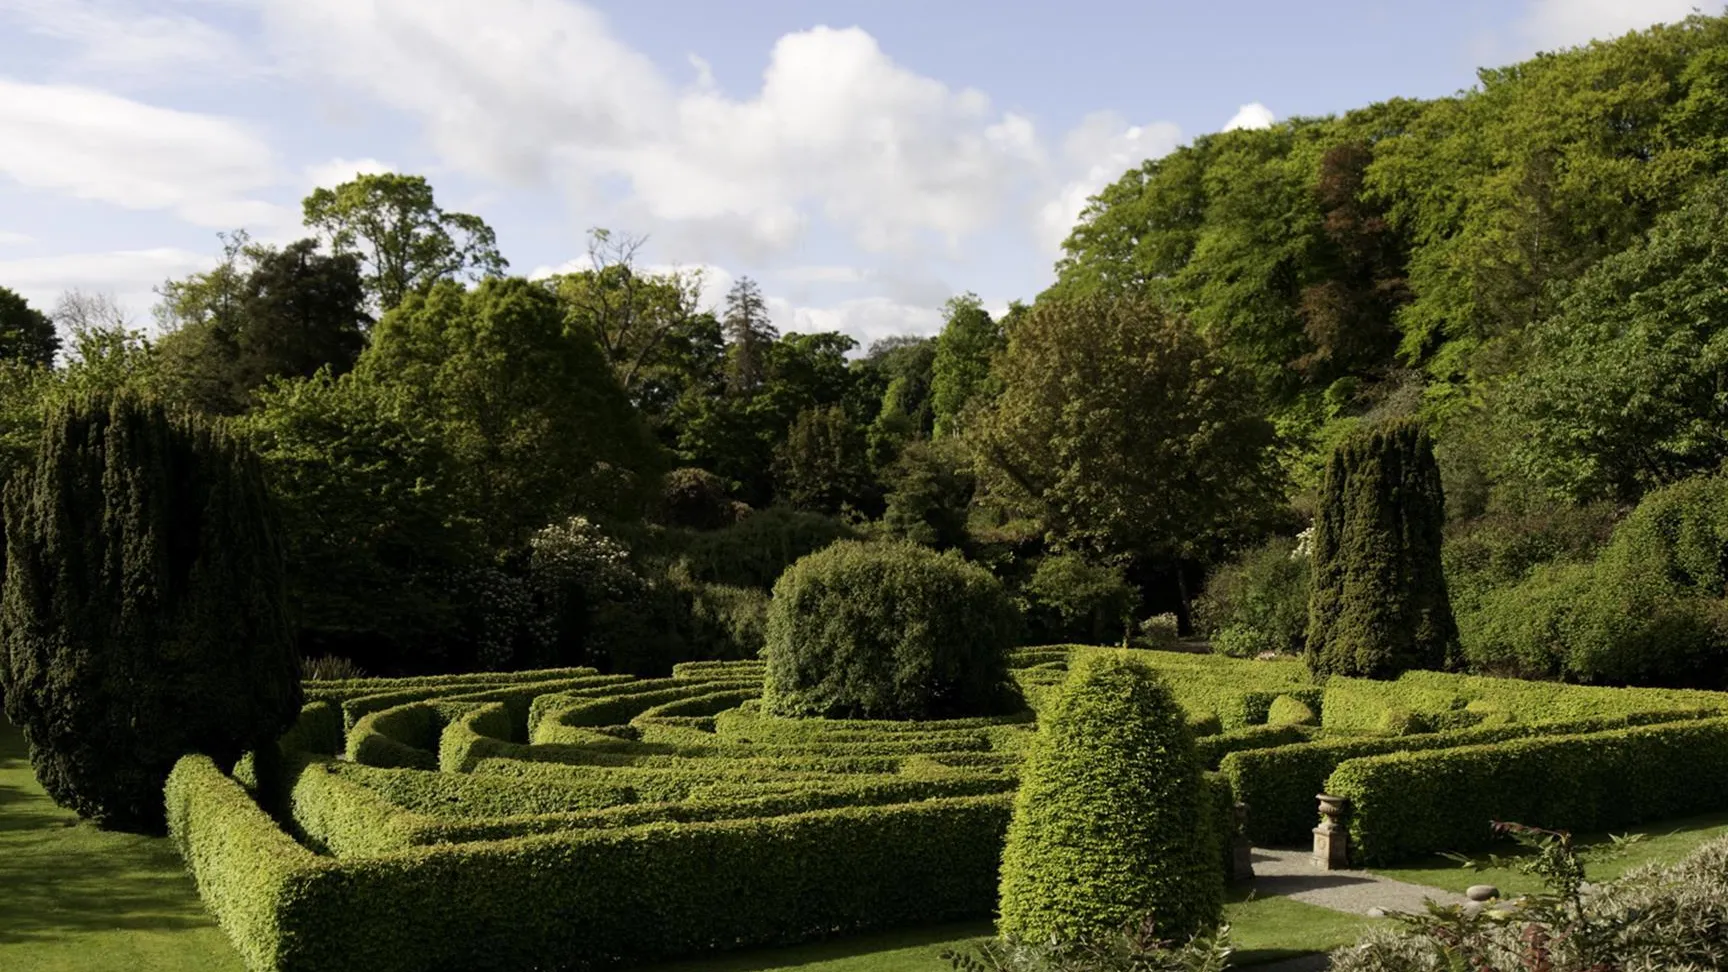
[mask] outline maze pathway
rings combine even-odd
[[[1366,915],[1373,907],[1386,911],[1423,912],[1425,900],[1431,899],[1444,904],[1464,904],[1467,900],[1463,895],[1437,888],[1404,882],[1357,870],[1322,870],[1316,867],[1309,849],[1271,849],[1255,848],[1253,853],[1254,889],[1260,896],[1283,896],[1305,903],[1353,914]]]

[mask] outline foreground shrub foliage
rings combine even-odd
[[[1099,653],[1077,661],[1028,754],[1003,857],[1000,932],[1007,941],[1071,943],[1102,938],[1148,915],[1161,936],[1181,941],[1219,924],[1223,889],[1216,845],[1208,842],[1200,766],[1182,709],[1153,670],[1123,655]]]
[[[1458,637],[1443,574],[1440,543],[1445,513],[1439,470],[1428,433],[1414,421],[1400,420],[1361,429],[1338,446],[1327,465],[1314,537],[1313,578],[1306,652],[1315,673],[1387,678],[1412,668],[1438,669],[1456,663]]]
[[[914,544],[845,542],[833,545],[794,564],[776,584],[767,620],[765,707],[778,715],[879,719],[924,719],[988,713],[1006,704],[1005,646],[1015,643],[1018,615],[996,578],[953,554],[938,554]]]
[[[1330,968],[1339,972],[1424,972],[1455,969],[1492,969],[1504,972],[1666,972],[1718,969],[1728,964],[1728,840],[1719,839],[1700,848],[1677,864],[1644,866],[1605,886],[1591,890],[1584,886],[1585,867],[1566,834],[1517,827],[1539,851],[1526,868],[1545,877],[1546,893],[1529,896],[1505,916],[1487,912],[1472,916],[1455,907],[1434,907],[1429,914],[1402,917],[1401,928],[1372,928],[1357,945],[1333,952]]]
[[[955,972],[1226,972],[1232,952],[1226,927],[1211,935],[1197,936],[1181,943],[1161,938],[1155,922],[1149,918],[1111,934],[1068,944],[985,941],[968,953],[947,951],[942,954]]]
[[[284,607],[282,555],[257,462],[247,449],[216,426],[171,415],[159,404],[123,397],[77,401],[60,408],[43,433],[34,474],[15,479],[6,496],[7,571],[0,626],[7,717],[25,732],[37,777],[54,800],[106,826],[152,829],[162,826],[162,786],[178,757],[196,750],[229,765],[245,751],[270,742],[291,725],[301,703],[299,671]]]

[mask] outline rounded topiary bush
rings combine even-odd
[[[1267,721],[1268,725],[1317,725],[1319,720],[1312,708],[1301,700],[1288,695],[1281,695],[1274,699],[1269,708]]]
[[[952,554],[940,554],[910,543],[841,542],[799,559],[776,582],[766,622],[764,708],[777,715],[880,719],[921,719],[986,714],[1004,707],[1009,693],[1005,654],[1018,634],[1018,613],[991,573]]]
[[[1074,665],[1054,705],[1045,712],[1025,764],[1008,833],[1001,874],[1000,933],[1008,939],[1031,943],[1093,941],[1150,917],[1159,938],[1179,941],[1218,925],[1223,891],[1219,849],[1205,839],[1203,776],[1183,710],[1154,671],[1120,651],[1082,656]]]

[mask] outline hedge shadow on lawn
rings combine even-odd
[[[31,774],[21,733],[0,720],[0,890],[0,945],[56,941],[80,934],[121,931],[165,932],[213,926],[174,848],[165,840],[132,834],[102,831],[53,805]]]

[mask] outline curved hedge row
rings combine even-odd
[[[760,662],[680,664],[669,679],[635,679],[575,670],[491,676],[314,683],[280,760],[248,760],[235,770],[245,787],[195,759],[178,768],[168,796],[180,845],[211,906],[256,969],[573,968],[585,963],[653,960],[913,921],[991,915],[1009,802],[1036,726],[1031,713],[919,722],[784,719],[762,712]],[[1314,793],[1338,785],[1359,801],[1358,840],[1373,855],[1455,839],[1489,807],[1401,777],[1400,760],[1428,754],[1482,788],[1501,778],[1471,762],[1470,750],[1519,753],[1550,736],[1717,715],[1728,696],[1540,686],[1412,672],[1399,682],[1311,684],[1296,664],[1134,651],[1160,673],[1184,711],[1207,774],[1199,843],[1218,846],[1226,870],[1236,799],[1250,803],[1249,830],[1258,843],[1305,842],[1315,820]],[[1050,702],[1080,649],[1055,646],[1011,652],[1011,671],[1035,712]],[[1398,730],[1481,719],[1474,727],[1400,736],[1362,734],[1392,711],[1411,713]],[[1269,719],[1305,721],[1313,712],[1326,726],[1267,724]],[[1703,787],[1697,801],[1728,800]]]

